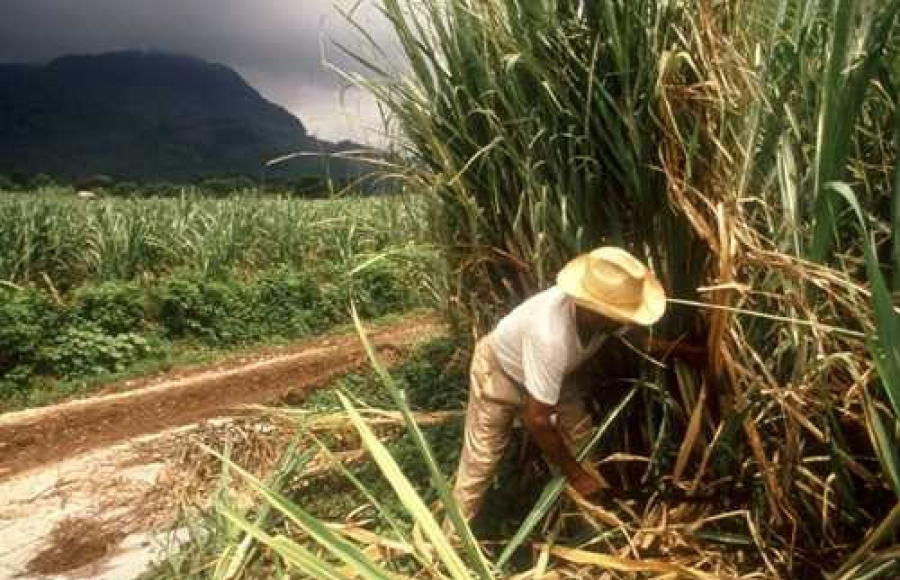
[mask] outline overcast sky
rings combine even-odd
[[[312,134],[331,140],[350,138],[373,144],[381,143],[377,105],[359,90],[342,91],[340,79],[322,65],[322,43],[325,39],[327,59],[345,68],[351,65],[329,41],[334,40],[359,47],[363,41],[333,6],[356,7],[355,18],[382,44],[393,47],[390,26],[374,7],[376,0],[0,0],[0,62],[41,62],[65,54],[94,53],[133,48],[154,49],[188,54],[232,66],[264,95],[298,115]]]

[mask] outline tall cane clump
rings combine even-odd
[[[399,75],[372,65],[373,74],[358,80],[373,92],[398,128],[400,168],[409,187],[427,192],[432,202],[434,232],[446,252],[448,302],[475,333],[488,329],[510,306],[552,283],[557,270],[574,255],[602,244],[620,244],[652,263],[673,300],[660,332],[671,337],[692,333],[706,338],[710,357],[702,372],[673,362],[664,368],[644,364],[627,383],[638,393],[618,428],[607,434],[603,448],[622,453],[621,486],[645,487],[650,483],[721,501],[680,503],[652,494],[639,510],[617,510],[618,532],[583,506],[585,525],[603,537],[603,552],[687,550],[690,562],[714,574],[764,569],[775,578],[828,571],[848,577],[889,571],[900,494],[900,325],[890,294],[900,289],[900,245],[894,235],[900,201],[900,179],[896,170],[898,81],[898,2],[789,0],[723,2],[644,0],[382,0],[409,64]],[[730,555],[719,570],[705,558],[712,551]]]

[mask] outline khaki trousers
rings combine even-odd
[[[468,520],[475,516],[480,509],[485,493],[509,443],[514,421],[521,412],[524,405],[524,390],[503,371],[491,345],[491,339],[488,335],[477,343],[473,356],[470,373],[470,390],[465,422],[463,446],[454,488],[454,496],[460,507],[463,516]],[[572,449],[590,433],[591,420],[576,389],[563,388],[561,399],[557,407],[558,424]]]

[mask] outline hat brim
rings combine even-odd
[[[570,261],[559,273],[557,277],[557,286],[565,293],[573,298],[578,305],[622,323],[646,326],[654,324],[663,316],[666,306],[665,292],[658,280],[649,271],[643,283],[640,302],[634,307],[624,307],[608,303],[598,296],[591,294],[583,285],[584,275],[589,262],[589,255],[585,254]]]

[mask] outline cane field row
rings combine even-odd
[[[45,284],[63,292],[90,282],[157,278],[177,270],[186,270],[208,278],[249,274],[267,268],[284,266],[303,270],[328,263],[337,268],[355,267],[354,259],[382,251],[397,241],[407,245],[421,239],[424,226],[422,214],[411,199],[396,197],[318,200],[241,195],[220,199],[189,197],[178,199],[117,199],[79,200],[74,195],[43,193],[0,194],[0,280],[14,284]]]
[[[0,196],[0,409],[40,404],[89,391],[92,386],[120,377],[165,367],[216,351],[316,335],[348,322],[351,301],[366,318],[377,318],[430,304],[433,299],[425,279],[438,268],[435,250],[419,235],[421,213],[412,202],[398,198],[379,198],[307,201],[298,199],[235,197],[224,199],[104,199],[87,201],[43,193]]]

